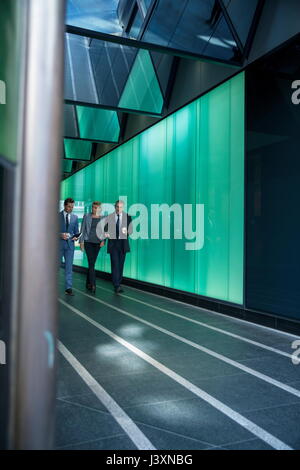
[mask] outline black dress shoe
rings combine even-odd
[[[71,288],[69,288],[65,290],[65,294],[72,296],[74,296],[74,294]]]
[[[86,284],[86,289],[91,291],[92,289],[92,285],[90,284]]]
[[[115,288],[115,293],[119,293],[117,294],[124,292],[123,290],[120,286]]]

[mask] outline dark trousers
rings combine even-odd
[[[88,261],[88,270],[87,274],[86,285],[91,284],[89,285],[95,286],[96,284],[95,264],[97,259],[98,254],[100,250],[100,243],[96,243],[84,242],[84,245]]]
[[[126,254],[123,249],[122,244],[115,246],[110,253],[111,263],[112,282],[115,288],[119,287],[122,281],[123,274],[123,270]]]

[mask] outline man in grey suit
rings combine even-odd
[[[128,237],[132,232],[132,221],[131,216],[123,211],[124,205],[124,201],[118,200],[115,204],[115,212],[109,215],[106,219],[106,224],[104,228],[104,234],[108,241],[107,251],[110,255],[111,261],[111,267],[112,281],[116,294],[124,292],[121,285],[123,274],[123,269],[125,261],[126,253],[130,252],[130,249]]]
[[[78,224],[78,217],[72,213],[74,206],[74,200],[71,198],[67,198],[64,202],[64,210],[60,212],[60,260],[64,257],[65,265],[65,293],[68,295],[74,295],[72,291],[72,268],[75,248],[74,243],[78,238],[80,234]]]

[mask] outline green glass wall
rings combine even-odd
[[[183,209],[185,204],[192,204],[195,222],[195,204],[202,204],[204,208],[204,222],[198,230],[199,239],[204,232],[204,243],[200,250],[186,250],[187,239],[143,239],[131,240],[131,253],[127,255],[124,275],[133,278],[239,304],[243,303],[244,163],[244,74],[241,73],[230,80],[151,127],[62,182],[61,199],[72,197],[77,201],[86,204],[87,210],[93,200],[100,200],[107,203],[112,203],[121,196],[126,196],[128,208],[137,203],[145,204],[149,212],[149,227],[151,204],[178,204]],[[101,249],[96,268],[110,273],[110,261],[105,249]],[[87,266],[86,256],[77,250],[75,257],[75,264]]]
[[[23,49],[22,45],[24,25],[23,23],[24,19],[23,2],[20,0],[1,0],[0,5],[0,29],[1,33],[0,50],[0,155],[11,162],[16,162],[17,158],[18,133],[20,121],[19,118],[19,110],[21,105],[20,94],[20,84],[22,77],[22,57]]]

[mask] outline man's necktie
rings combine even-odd
[[[69,217],[67,213],[66,215],[66,231],[68,231],[69,225]]]
[[[116,230],[116,238],[119,239],[119,214],[117,215]]]

